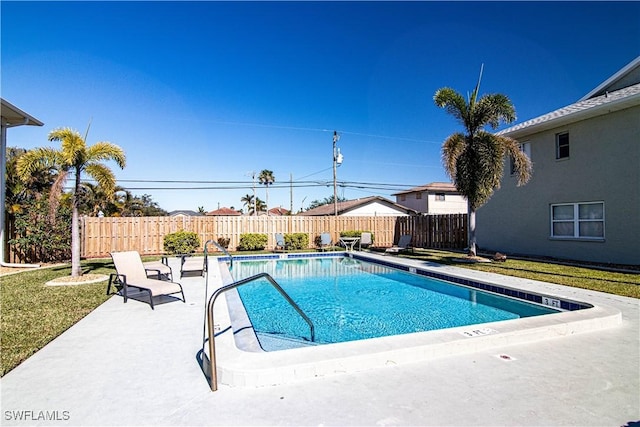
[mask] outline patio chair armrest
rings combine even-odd
[[[107,295],[109,295],[112,284],[114,287],[124,289],[124,293],[126,297],[127,290],[126,275],[122,274],[115,273],[111,273],[109,277],[108,285],[107,290]]]
[[[148,278],[149,276],[149,272],[154,272],[159,278],[161,275],[161,273],[159,269],[147,268],[145,268],[145,271],[147,275]]]

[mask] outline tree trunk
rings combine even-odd
[[[79,200],[78,196],[80,187],[80,171],[76,170],[75,187],[72,202],[71,249],[71,264],[72,268],[71,275],[73,277],[78,277],[82,275],[82,272],[80,264],[80,243],[79,220],[79,208],[78,210]]]
[[[477,256],[476,245],[476,211],[470,208],[469,207],[468,214],[468,256]]]

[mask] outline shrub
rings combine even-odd
[[[71,257],[71,211],[69,206],[62,204],[58,207],[53,220],[50,216],[50,209],[46,198],[39,200],[32,200],[24,202],[23,208],[14,215],[14,230],[16,237],[8,241],[20,261],[29,263],[36,262],[49,262],[67,260]]]
[[[167,254],[187,254],[195,252],[200,246],[200,240],[198,236],[195,232],[190,232],[182,230],[177,232],[168,234],[164,236],[164,249]]]
[[[266,234],[252,233],[246,233],[240,235],[240,240],[238,245],[237,250],[242,251],[263,250],[267,244],[268,238]]]
[[[305,233],[293,233],[291,234],[287,234],[284,236],[285,242],[288,248],[294,250],[298,250],[307,249],[309,246],[309,236]]]

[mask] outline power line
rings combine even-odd
[[[317,132],[321,132],[326,133],[335,131],[329,129],[308,127],[294,126],[278,125],[259,123],[240,122],[217,120],[199,120],[208,123],[212,123],[226,125],[244,126],[277,129],[302,131]],[[398,140],[421,143],[438,144],[442,144],[443,141],[436,141],[423,139],[384,135],[373,134],[344,130],[337,130],[337,133],[381,139]]]

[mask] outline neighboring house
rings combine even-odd
[[[290,211],[281,207],[276,207],[268,210],[270,216],[280,216],[289,215]]]
[[[223,207],[216,210],[211,211],[206,213],[207,216],[237,216],[242,215],[242,213],[233,209],[224,207]]]
[[[468,212],[468,205],[466,199],[457,190],[453,183],[435,182],[426,185],[413,188],[408,190],[393,194],[396,198],[397,203],[424,214],[455,214]]]
[[[339,202],[337,205],[338,211],[338,215],[343,216],[402,216],[417,215],[416,211],[393,202],[385,198],[378,196],[374,196],[365,198]],[[306,211],[297,215],[308,216],[330,216],[335,214],[334,203],[329,203]]]
[[[480,248],[518,254],[526,254],[607,263],[640,265],[640,95],[640,56],[575,103],[506,129],[499,134],[517,139],[533,163],[533,174],[529,184],[516,188],[516,177],[510,175],[511,161],[507,161],[501,187],[486,204],[477,211],[477,240]]]
[[[168,216],[173,217],[179,217],[198,216],[202,216],[202,214],[198,212],[190,210],[176,210],[168,213]]]

